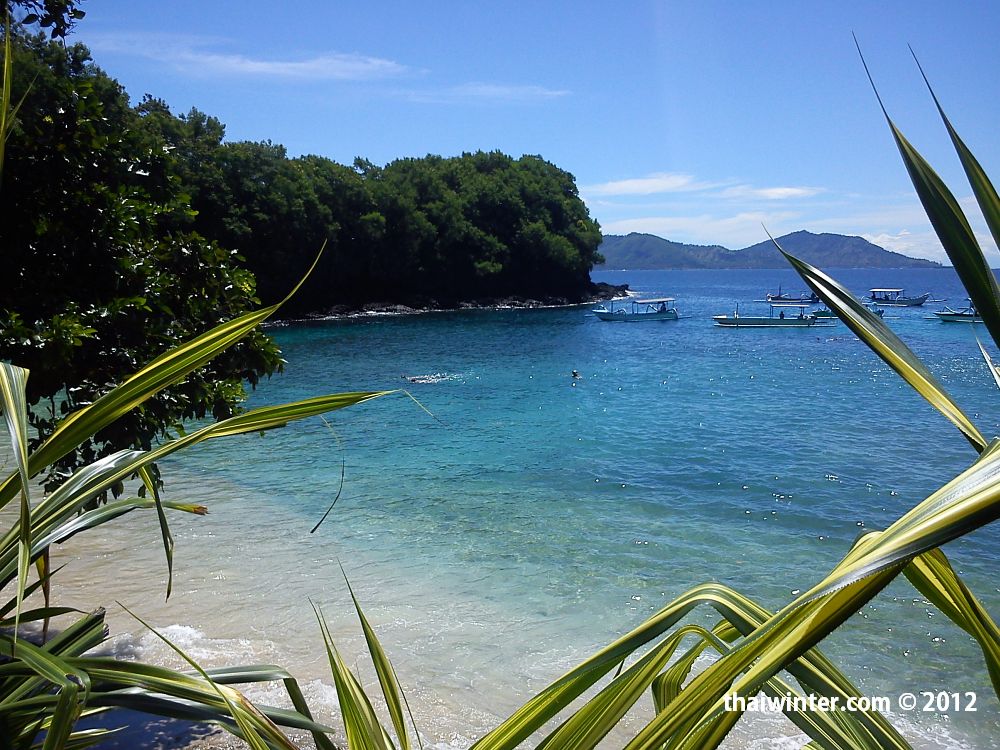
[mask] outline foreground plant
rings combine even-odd
[[[1000,697],[1000,629],[951,566],[939,547],[1000,517],[1000,439],[987,440],[919,358],[876,316],[871,313],[845,288],[819,270],[785,253],[786,257],[815,292],[871,348],[952,423],[979,454],[974,464],[881,531],[866,532],[827,575],[777,612],[771,612],[744,595],[720,584],[702,584],[681,595],[639,626],[565,674],[472,746],[477,750],[508,750],[538,737],[537,747],[547,750],[577,750],[596,747],[648,691],[653,699],[654,715],[626,745],[627,750],[699,750],[717,747],[742,716],[740,699],[763,694],[799,698],[785,714],[811,740],[806,747],[836,750],[878,750],[911,747],[886,718],[876,711],[814,710],[807,698],[835,698],[840,708],[862,694],[816,646],[901,574],[941,612],[978,642],[996,694]],[[889,119],[890,126],[918,195],[995,343],[1000,344],[1000,290],[965,216],[949,190]],[[938,106],[994,237],[1000,242],[1000,200],[987,177]],[[351,747],[387,747],[385,731],[366,712],[344,711]],[[722,618],[712,630],[682,620],[694,610],[706,606],[715,609]],[[602,681],[612,675],[592,698],[566,713],[571,704]],[[696,658],[709,651],[718,655],[709,665],[696,672]],[[1000,374],[985,356],[999,385]]]
[[[232,320],[162,355],[94,403],[69,415],[37,450],[28,451],[26,387],[29,371],[0,362],[0,401],[17,469],[0,483],[0,510],[17,501],[20,508],[0,538],[0,591],[9,597],[0,610],[0,748],[30,748],[44,736],[43,749],[83,746],[93,741],[101,731],[75,731],[78,718],[117,706],[174,717],[215,722],[256,747],[294,747],[277,725],[310,730],[320,748],[333,748],[325,734],[333,730],[313,721],[295,679],[283,669],[268,665],[215,670],[184,673],[151,665],[86,655],[108,638],[103,609],[87,614],[49,603],[49,587],[57,572],[49,569],[49,547],[137,509],[157,512],[168,568],[172,571],[173,543],[165,511],[204,514],[205,507],[162,499],[148,467],[169,454],[206,440],[268,430],[300,419],[359,404],[390,392],[358,392],[334,394],[277,406],[259,408],[207,426],[146,451],[124,450],[80,468],[55,490],[38,501],[32,497],[32,479],[78,445],[166,387],[178,382],[244,337],[278,309],[277,305]],[[228,684],[282,680],[295,711],[256,707]],[[141,477],[148,496],[123,498],[93,507],[93,499],[137,473]],[[23,624],[77,616],[55,636],[35,642],[24,639]],[[24,599],[39,590],[45,594],[45,606],[24,609]],[[38,571],[37,580],[28,584],[32,564]]]

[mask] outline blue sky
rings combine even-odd
[[[137,100],[146,92],[165,99],[178,114],[196,107],[224,121],[229,140],[266,140],[284,144],[292,156],[313,152],[349,164],[357,155],[382,164],[397,158],[496,149],[512,155],[538,154],[575,175],[582,195],[605,233],[650,232],[676,241],[739,248],[765,240],[762,222],[775,236],[801,229],[863,236],[889,249],[944,261],[943,253],[919,207],[859,60],[851,34],[856,33],[887,107],[901,129],[957,192],[992,259],[1000,262],[906,44],[913,45],[954,124],[994,179],[1000,181],[1000,100],[998,89],[1000,4],[991,0],[831,2],[800,0],[593,2],[322,2],[89,0],[74,39],[89,45],[96,61]]]

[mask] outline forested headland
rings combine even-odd
[[[594,295],[588,272],[599,259],[600,229],[579,197],[573,176],[538,156],[512,157],[495,151],[400,159],[381,167],[360,158],[348,166],[314,154],[293,158],[276,142],[227,142],[222,121],[195,108],[178,116],[163,101],[148,95],[134,104],[120,85],[94,63],[86,46],[46,38],[14,23],[10,107],[16,108],[7,135],[0,188],[4,283],[0,303],[0,358],[30,368],[29,401],[47,405],[30,413],[39,435],[47,435],[65,412],[90,401],[147,361],[220,322],[283,299],[305,275],[322,247],[326,248],[306,284],[280,310],[284,318],[363,308],[368,302],[426,308],[523,300],[578,303]],[[193,417],[225,418],[241,408],[245,388],[281,369],[280,352],[259,329],[211,364],[122,419],[62,463],[64,470],[95,456],[107,445],[143,447]]]
[[[401,159],[380,167],[360,157],[347,166],[315,154],[290,158],[283,146],[270,142],[228,142],[222,121],[196,109],[178,116],[161,100],[147,95],[133,107],[125,91],[90,59],[86,48],[21,34],[14,60],[14,102],[25,96],[7,146],[8,158],[4,174],[5,212],[1,239],[18,279],[44,280],[50,292],[44,304],[32,294],[2,305],[33,317],[57,313],[71,287],[75,301],[102,305],[109,301],[121,265],[129,260],[172,268],[173,259],[147,249],[162,242],[182,242],[192,252],[256,275],[258,296],[267,304],[282,298],[300,279],[324,242],[328,246],[313,276],[285,309],[286,315],[323,311],[335,305],[357,305],[374,300],[441,304],[507,297],[585,299],[590,290],[589,271],[599,257],[600,231],[579,197],[573,176],[538,156],[512,157],[495,151]],[[83,299],[82,281],[95,285],[90,299]]]

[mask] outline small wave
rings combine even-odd
[[[402,377],[412,383],[423,384],[430,384],[456,380],[459,380],[463,377],[459,374],[453,373],[431,373],[433,374],[415,375],[402,375]]]
[[[181,624],[171,624],[157,629],[158,633],[195,660],[210,666],[238,661],[248,663],[258,660],[261,655],[273,649],[273,644],[267,641],[256,643],[246,638],[212,638],[197,628]],[[173,662],[175,657],[171,649],[154,633],[146,631],[136,634],[121,633],[112,639],[110,651],[115,656],[123,659],[161,662],[166,661]]]

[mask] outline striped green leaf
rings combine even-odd
[[[280,405],[261,407],[209,425],[171,441],[166,442],[147,452],[123,451],[85,468],[78,481],[75,475],[66,483],[74,482],[64,494],[62,486],[54,491],[39,508],[40,512],[47,513],[51,507],[59,507],[66,502],[64,495],[70,495],[78,500],[86,496],[93,497],[148,465],[178,451],[206,440],[260,432],[284,426],[291,422],[360,404],[370,400],[392,394],[397,391],[375,391],[332,394]]]
[[[939,610],[976,640],[980,646],[996,695],[1000,699],[1000,629],[980,602],[958,576],[941,550],[932,550],[915,558],[903,571],[912,584]]]
[[[916,556],[1000,517],[1000,441],[994,441],[970,469],[929,497],[881,533],[874,532],[863,537],[825,579],[777,613],[729,653],[696,676],[682,693],[683,700],[674,701],[656,716],[628,746],[629,750],[657,748],[694,722],[707,723],[723,712],[725,694],[752,695],[771,677],[835,629],[875,595]]]
[[[685,626],[672,633],[653,647],[633,665],[621,673],[539,745],[537,750],[588,750],[596,746],[618,723],[646,691],[660,672],[665,668],[681,641],[690,634],[700,633],[704,630],[696,626]]]
[[[269,745],[290,750],[298,750],[270,719],[266,717],[238,691],[213,681],[202,667],[179,647],[122,604],[118,604],[127,612],[169,647],[194,669],[203,680],[205,685],[221,698],[240,730],[240,736],[255,750],[269,750]]]
[[[19,477],[21,499],[18,521],[18,537],[16,549],[17,564],[16,611],[14,633],[17,638],[19,624],[18,620],[27,586],[31,560],[30,552],[32,535],[29,474],[28,427],[26,389],[28,370],[0,361],[0,400],[17,469],[15,476]]]
[[[987,262],[969,222],[952,192],[927,162],[904,136],[890,117],[878,94],[874,81],[862,55],[862,61],[913,186],[932,225],[992,338],[1000,347],[1000,288]],[[944,119],[991,229],[1000,230],[1000,204],[995,191],[978,163],[958,137],[948,120]],[[944,118],[943,111],[938,104],[939,111]]]
[[[725,620],[746,636],[755,633],[773,614],[743,595],[719,584],[710,583],[698,586],[681,595],[635,629],[595,654],[535,696],[497,727],[472,745],[478,750],[509,750],[518,746],[625,659],[659,637],[670,633],[673,626],[697,607],[707,605],[717,610]],[[817,649],[805,651],[800,659],[789,662],[786,667],[801,682],[818,694],[843,697],[862,695]],[[879,714],[873,712],[857,716],[869,732],[881,742],[881,747],[907,750],[909,746],[892,726]],[[701,715],[694,716],[695,725]]]
[[[167,519],[160,499],[158,487],[151,473],[149,465],[144,465],[138,471],[147,492],[154,500],[167,565],[168,575],[165,594],[165,599],[169,599],[172,590],[173,558],[174,544]]]
[[[345,664],[335,644],[324,617],[317,606],[313,605],[321,631],[340,706],[348,742],[348,750],[395,750],[392,741],[379,720],[366,693],[358,681]]]
[[[52,538],[61,524],[75,524],[74,520],[89,500],[147,466],[177,451],[206,440],[262,431],[282,426],[290,422],[355,405],[390,394],[394,391],[332,394],[283,405],[262,407],[204,427],[175,440],[164,443],[149,451],[123,451],[103,458],[78,470],[63,484],[42,501],[35,510],[36,537]],[[6,539],[18,529],[12,528],[0,543],[0,582],[10,564]],[[175,508],[192,512],[204,512],[200,507],[182,504],[170,504]],[[88,519],[105,518],[110,521],[114,516],[110,512],[106,516],[88,515]],[[155,507],[155,499],[149,504],[138,504],[134,507]],[[38,555],[41,551],[36,544],[33,553]],[[123,506],[113,505],[124,513]]]
[[[985,449],[987,441],[964,412],[945,390],[943,386],[924,364],[894,332],[876,315],[867,310],[848,290],[822,271],[784,251],[772,237],[774,244],[804,280],[853,332],[936,409],[954,424],[973,447],[979,452]]]
[[[904,137],[890,119],[889,124],[908,172],[926,213],[994,342],[1000,347],[1000,289],[966,217],[951,191],[923,158]]]
[[[977,343],[989,371],[993,377],[996,384],[1000,389],[1000,368],[995,364],[983,345],[977,338]]]
[[[74,412],[61,421],[50,436],[30,457],[27,475],[33,476],[73,450],[81,443],[163,389],[181,381],[191,373],[243,338],[279,309],[298,289],[318,262],[323,252],[323,247],[304,277],[282,302],[244,315],[224,323],[162,354],[118,386],[91,404]],[[17,476],[10,476],[0,486],[0,509],[16,495],[22,480]]]
[[[914,54],[914,58],[952,141],[991,233],[996,244],[1000,247],[1000,197],[989,178],[974,155],[959,136],[943,109],[922,67]]]
[[[46,727],[46,734],[42,750],[62,750],[68,740],[82,707],[78,699],[79,687],[70,681],[60,689],[54,710],[47,718]]]
[[[277,309],[277,305],[243,315],[163,354],[120,385],[90,405],[75,412],[62,421],[47,440],[32,455],[28,474],[32,476],[73,450],[78,445],[161,390],[176,383],[248,334]],[[0,508],[6,503],[18,489],[9,479],[0,488]]]
[[[394,669],[367,618],[363,612],[345,573],[345,580],[362,627],[367,646],[374,665],[381,689],[391,717],[401,750],[410,750],[403,713],[405,698]],[[412,723],[413,719],[407,703],[406,708]],[[416,732],[419,744],[419,732]]]
[[[84,697],[89,690],[90,678],[86,672],[74,668],[52,650],[52,646],[42,648],[22,639],[16,642],[16,651],[13,637],[5,633],[0,633],[0,654],[9,658],[15,659],[40,678],[60,688],[70,685],[81,686],[85,689]],[[3,697],[4,702],[11,697],[11,693],[5,693]]]
[[[10,22],[9,15],[5,15],[4,22],[3,79],[0,89],[0,174],[3,167],[6,143],[13,121],[14,114],[11,109],[11,98],[13,78],[12,73],[12,35],[10,31]]]

